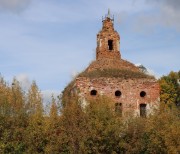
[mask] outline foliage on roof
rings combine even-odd
[[[79,77],[87,77],[92,78],[107,77],[122,78],[124,79],[135,78],[139,79],[142,78],[155,79],[154,76],[151,76],[146,74],[142,72],[137,72],[128,70],[112,69],[105,69],[101,70],[97,70],[89,72],[85,71],[80,74]]]

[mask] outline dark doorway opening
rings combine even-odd
[[[108,40],[108,44],[109,50],[113,50],[113,40]]]
[[[146,113],[147,115],[146,110],[146,104],[140,104],[140,116],[142,117],[146,117]]]
[[[115,103],[115,111],[118,115],[122,116],[122,103]]]

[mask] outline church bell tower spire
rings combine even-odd
[[[97,41],[96,56],[96,60],[105,59],[103,58],[110,59],[120,60],[121,56],[120,57],[120,52],[119,47],[120,49],[120,37],[118,33],[114,29],[114,16],[111,15],[110,10],[109,8],[107,16],[106,14],[102,21],[103,24],[102,29],[97,35]]]

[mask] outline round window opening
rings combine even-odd
[[[97,95],[97,91],[95,90],[91,90],[90,94],[93,96]]]
[[[140,94],[141,97],[145,97],[146,96],[146,92],[145,91],[141,91]]]
[[[115,95],[116,97],[120,97],[122,93],[120,92],[122,91],[117,90],[116,92],[115,90]]]

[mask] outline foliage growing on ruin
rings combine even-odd
[[[146,74],[142,72],[137,72],[128,70],[112,69],[105,69],[101,70],[97,70],[88,72],[86,71],[83,72],[78,76],[83,77],[95,78],[104,77],[108,77],[121,78],[125,79],[134,78],[140,79],[143,78],[154,79],[154,77]]]

